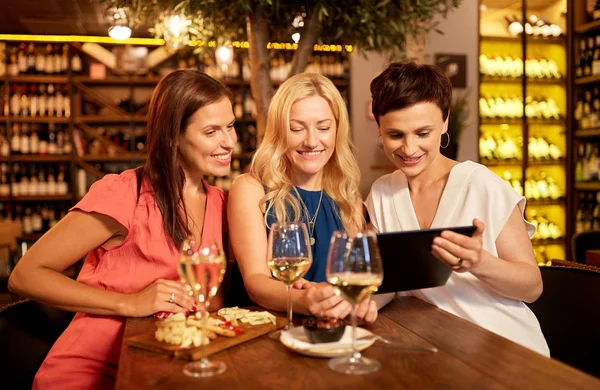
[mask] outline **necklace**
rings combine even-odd
[[[295,186],[294,189],[302,206],[303,210],[306,215],[307,220],[311,246],[314,245],[316,241],[315,236],[315,224],[318,214],[322,201],[323,194],[323,190],[320,191],[320,196],[318,205],[316,210],[311,219],[311,217],[307,207]]]

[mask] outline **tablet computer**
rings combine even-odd
[[[461,226],[436,229],[431,229],[397,232],[377,233],[377,240],[384,270],[384,280],[377,293],[384,293],[397,292],[444,286],[452,272],[451,268],[432,255],[431,248],[434,238],[440,235],[443,230],[450,230],[465,235],[472,236],[477,229],[473,226]]]

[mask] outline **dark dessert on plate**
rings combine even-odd
[[[345,331],[345,321],[341,319],[331,318],[325,318],[311,317],[304,320],[303,323],[304,331],[310,342],[314,344],[317,343],[326,343],[339,341],[342,337]]]

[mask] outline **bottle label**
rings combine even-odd
[[[39,143],[39,154],[48,154],[48,142],[44,140],[40,140]]]
[[[40,215],[38,214],[36,214],[32,216],[32,228],[34,232],[40,232],[42,229],[42,219]]]
[[[30,234],[33,232],[32,228],[32,224],[31,217],[26,215],[27,216],[24,216],[22,220],[23,224],[22,226],[22,230],[24,234]]]

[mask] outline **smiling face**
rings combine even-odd
[[[237,141],[237,136],[234,126],[235,119],[230,100],[224,97],[218,101],[200,108],[191,116],[186,129],[179,141],[179,155],[185,171],[190,174],[225,176],[229,174],[232,151]]]
[[[428,102],[421,102],[409,107],[389,112],[379,117],[379,133],[382,138],[384,151],[387,157],[408,177],[415,177],[427,169],[440,154],[441,135],[447,131],[447,121],[443,120],[441,111],[436,104]]]
[[[286,156],[290,163],[292,178],[295,184],[300,185],[320,179],[324,167],[331,157],[335,149],[337,129],[334,115],[327,100],[319,96],[312,96],[298,100],[292,104],[290,111],[290,118],[288,138],[288,148]],[[315,184],[319,186],[321,182]]]

